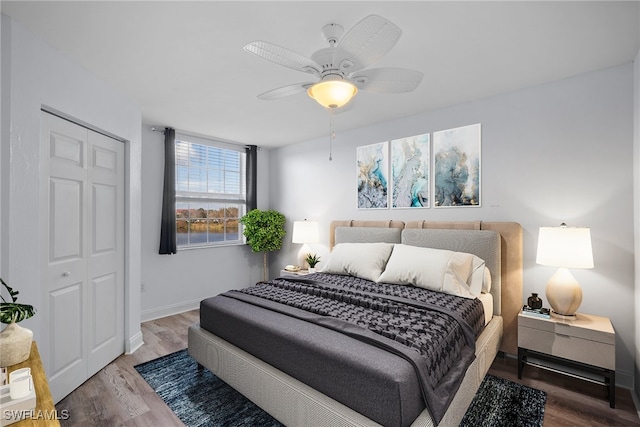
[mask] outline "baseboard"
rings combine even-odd
[[[125,346],[125,353],[127,354],[131,354],[144,345],[143,336],[142,332],[140,331],[128,340],[126,341]]]
[[[631,390],[633,395],[634,384],[634,380],[633,375],[631,372],[624,370],[616,370],[616,386]]]
[[[194,300],[162,307],[152,309],[141,312],[141,321],[143,322],[148,321],[181,313],[199,308],[201,299],[197,299],[199,300]]]
[[[631,396],[638,416],[640,419],[640,402],[638,398],[637,391],[638,390],[632,389],[631,392]]]

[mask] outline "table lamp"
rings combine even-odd
[[[582,292],[579,284],[568,269],[573,268],[594,268],[590,231],[587,227],[569,227],[563,223],[558,227],[540,227],[539,232],[536,261],[538,264],[559,267],[557,271],[550,279],[546,286],[546,297],[552,309],[551,314],[552,316],[568,320],[575,319],[575,313],[582,301]]]
[[[319,242],[319,238],[318,223],[315,221],[307,221],[306,219],[303,221],[294,221],[292,236],[292,243],[302,243],[303,245],[298,253],[297,264],[301,266],[305,266],[305,259],[307,254],[311,252],[310,244]]]

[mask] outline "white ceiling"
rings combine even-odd
[[[382,15],[403,29],[403,35],[392,51],[374,66],[411,68],[424,72],[424,79],[416,91],[403,94],[376,94],[360,91],[351,110],[334,116],[336,132],[430,111],[632,61],[640,48],[640,2],[534,2],[328,1],[320,2],[298,1],[273,2],[221,1],[61,2],[1,1],[0,9],[101,79],[134,99],[140,106],[144,122],[243,143],[274,147],[320,137],[328,133],[328,113],[304,93],[273,101],[258,100],[256,95],[277,87],[308,81],[310,76],[261,59],[242,50],[245,43],[260,39],[286,47],[306,56],[327,45],[320,32],[326,23],[336,22],[347,30],[368,14]]]

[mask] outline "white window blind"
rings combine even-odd
[[[175,142],[176,158],[176,227],[178,247],[207,246],[225,244],[243,244],[243,239],[239,219],[245,214],[246,198],[246,185],[245,181],[246,155],[242,147],[229,147],[225,144],[177,134]]]

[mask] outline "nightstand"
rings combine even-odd
[[[521,379],[524,365],[528,363],[543,368],[565,373],[607,386],[609,397],[610,407],[615,408],[615,332],[609,318],[578,313],[575,320],[565,320],[552,317],[548,319],[526,315],[521,312],[518,316],[518,378]],[[529,357],[555,363],[570,368],[575,369],[578,373],[568,370],[558,369],[528,360]],[[596,381],[586,373],[603,377],[603,381]]]

